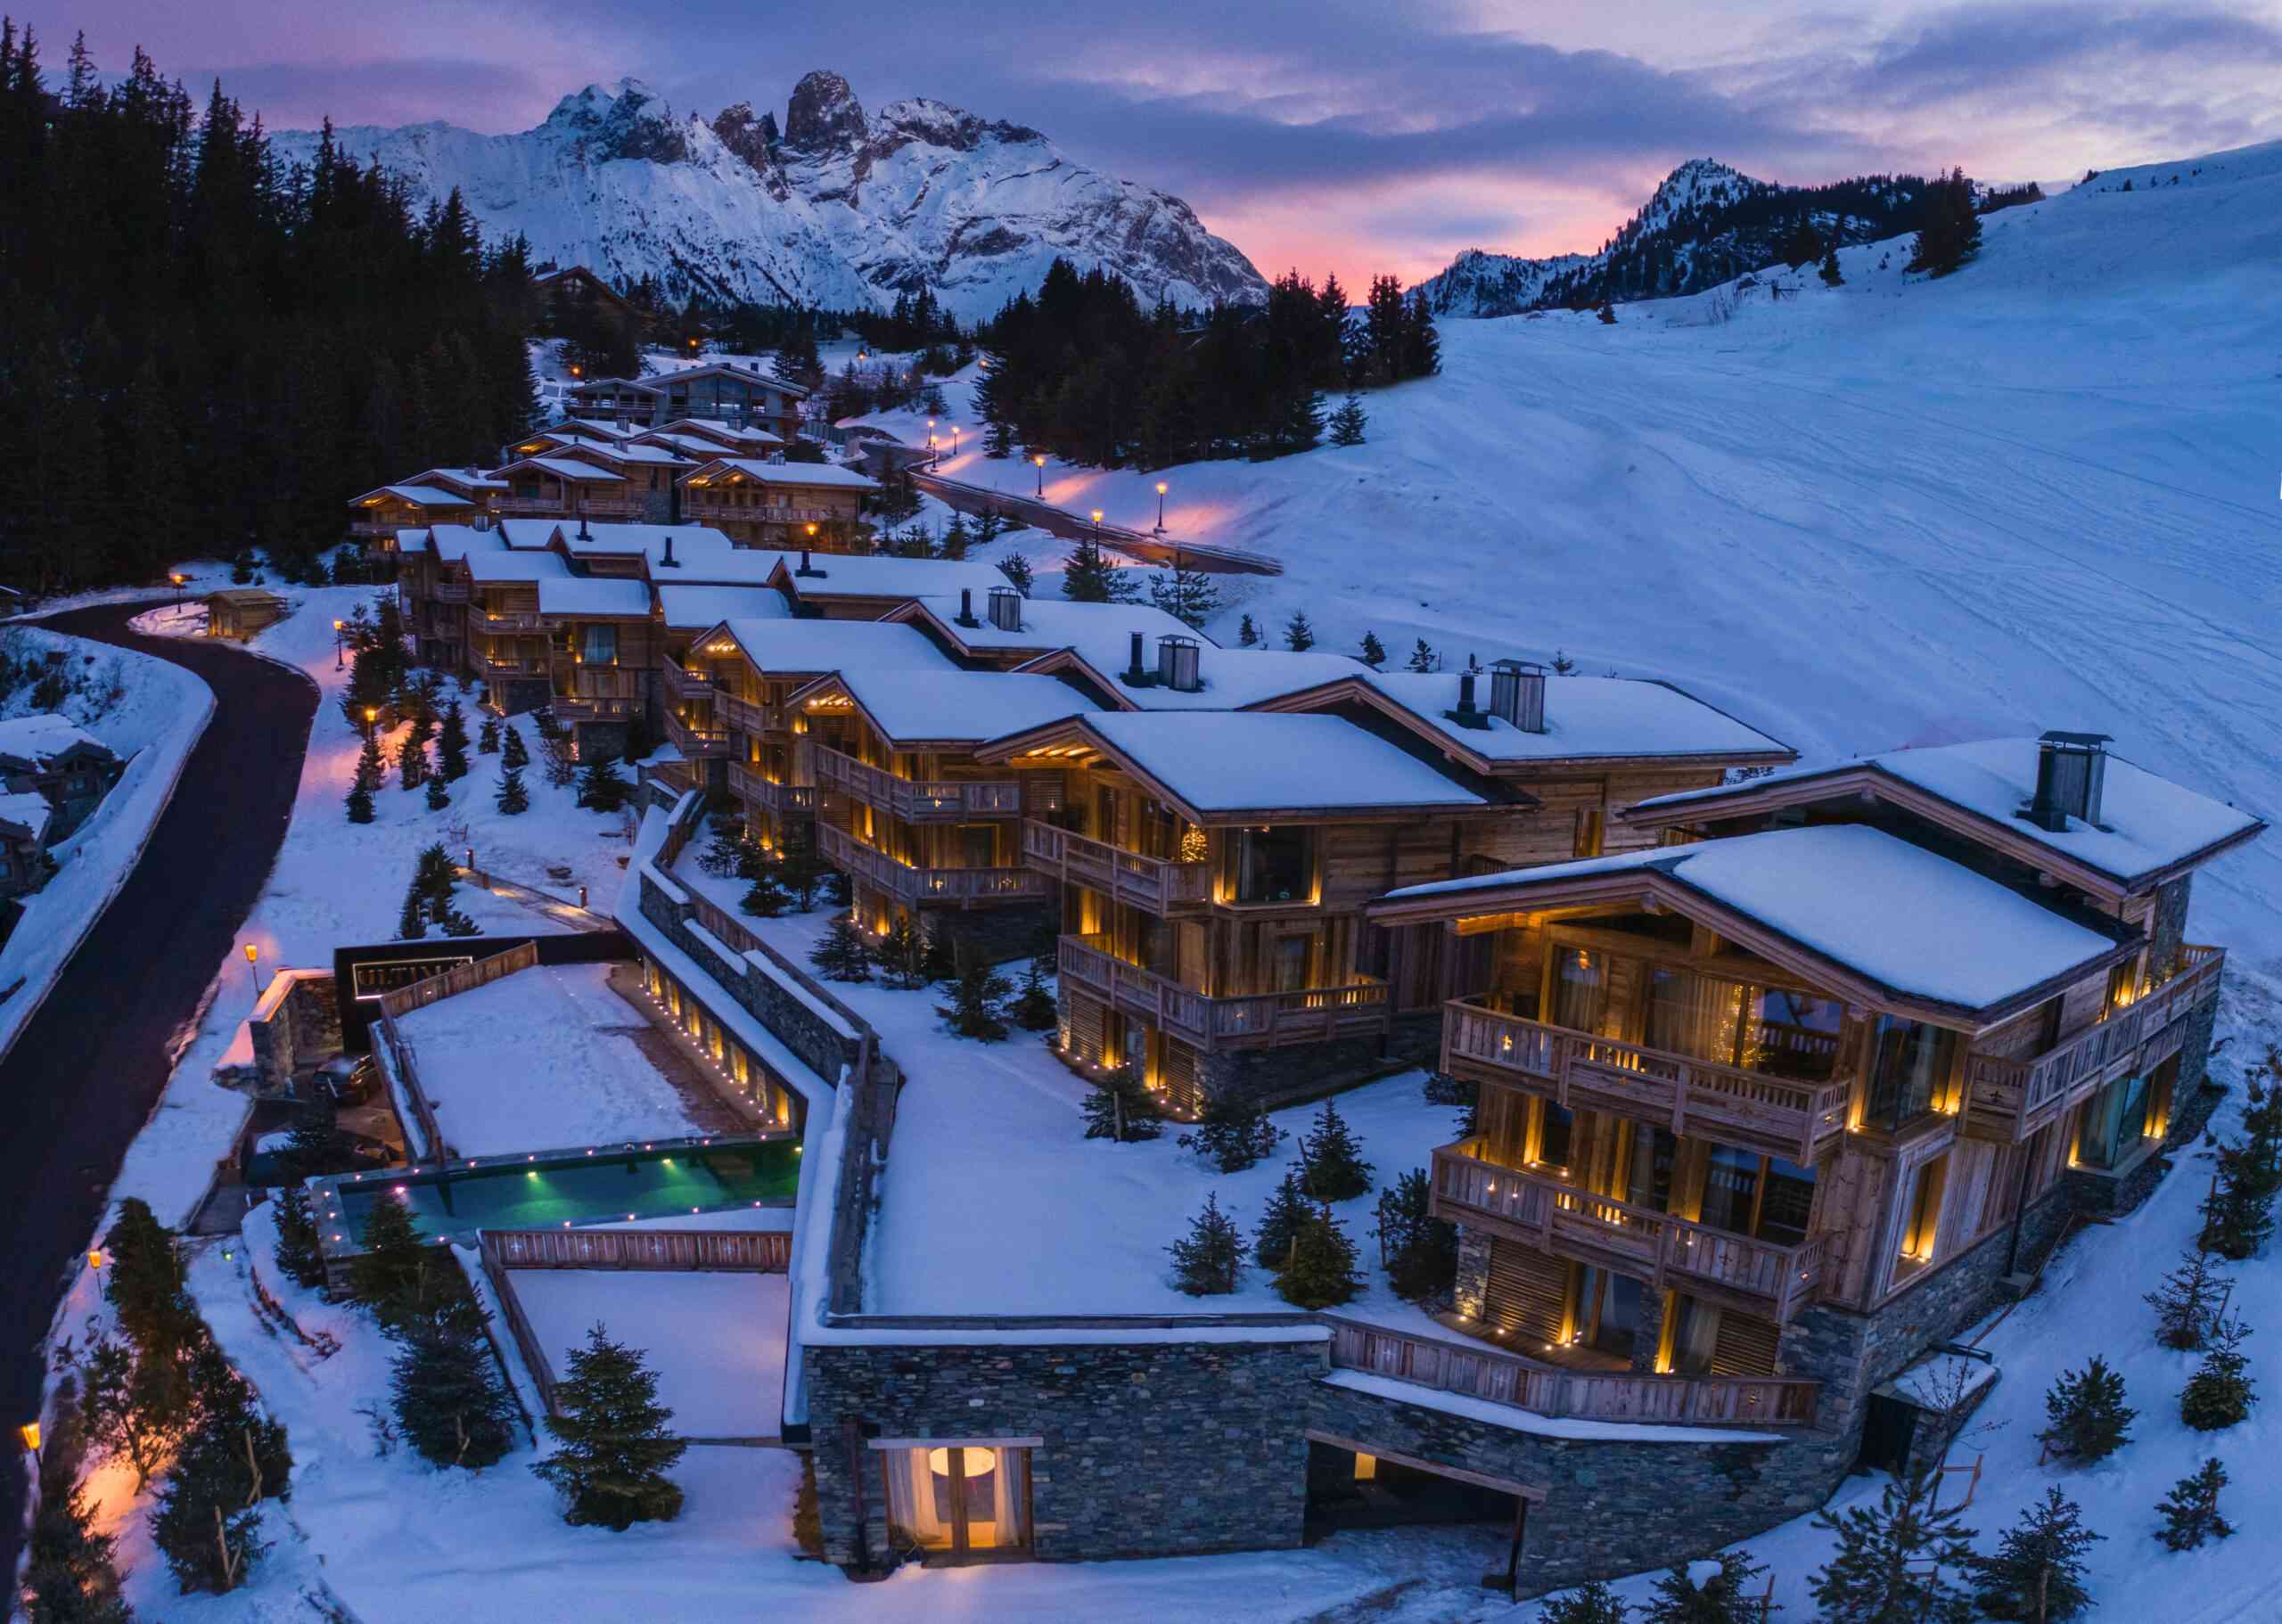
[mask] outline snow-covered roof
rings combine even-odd
[[[0,828],[8,831],[13,838],[36,843],[43,842],[53,817],[53,808],[42,795],[28,792],[0,793]]]
[[[947,595],[955,601],[961,587],[973,589],[978,607],[984,602],[989,586],[1006,585],[1006,577],[993,565],[973,562],[907,558],[889,554],[853,554],[811,553],[808,574],[800,574],[797,554],[785,555],[786,585],[797,594],[823,597],[858,596],[895,600]]]
[[[560,526],[565,545],[573,553],[629,556],[637,554],[646,554],[653,562],[663,555],[668,537],[671,537],[677,561],[734,551],[734,544],[723,531],[694,524],[605,523],[589,521],[582,533],[577,522],[553,521]]]
[[[439,524],[424,528],[398,530],[399,549],[418,550],[431,537],[437,556],[445,562],[454,562],[472,553],[504,551],[508,542],[496,530],[480,530],[465,525]]]
[[[1787,829],[1431,883],[1389,892],[1386,901],[1496,893],[1499,902],[1584,877],[1630,871],[1652,871],[1895,993],[1978,1010],[1995,1006],[2115,952],[2117,942],[1965,866],[1873,826],[1828,824]]]
[[[932,671],[915,682],[909,672],[871,667],[841,671],[834,677],[888,739],[896,742],[939,741],[975,742],[1022,731],[1097,709],[1080,693],[1055,677],[971,671]]]
[[[110,759],[112,751],[92,734],[58,712],[41,712],[0,720],[0,759],[23,764],[33,770],[44,770],[52,760],[77,748],[89,748]]]
[[[997,627],[989,618],[989,588],[973,592],[970,604],[976,625],[959,624],[960,601],[957,594],[930,594],[918,601],[952,639],[966,651],[1027,652],[1079,646],[1098,652],[1117,649],[1121,669],[1126,642],[1133,631],[1143,634],[1147,660],[1155,661],[1158,638],[1169,635],[1194,637],[1205,644],[1211,642],[1170,614],[1152,605],[1077,603],[1059,598],[1022,599],[1020,624],[1012,631]]]
[[[898,671],[949,672],[959,669],[925,635],[908,626],[877,622],[794,619],[732,618],[718,627],[735,641],[759,670],[773,674],[843,673],[868,668]]]
[[[772,486],[846,488],[866,492],[882,489],[878,481],[857,471],[836,464],[792,462],[776,463],[759,458],[716,456],[684,478],[690,482],[709,482],[725,470],[735,470],[756,483]]]
[[[660,584],[656,591],[665,626],[673,630],[705,630],[733,619],[784,619],[792,618],[792,608],[779,591],[764,586]]]
[[[464,507],[469,505],[468,499],[451,491],[434,486],[407,483],[385,485],[350,499],[349,506],[374,504],[378,497],[392,496],[414,505],[442,507]]]
[[[1403,808],[1478,808],[1490,803],[1424,762],[1338,717],[1248,712],[1188,714],[1108,711],[1088,715],[1081,724],[1097,741],[1198,813],[1226,814],[1278,808],[1363,810]]]
[[[679,455],[674,450],[651,444],[638,444],[629,439],[607,445],[591,445],[584,448],[586,455],[633,464],[645,464],[682,468],[691,466],[696,459]]]
[[[624,617],[647,617],[651,608],[648,585],[636,578],[568,577],[542,578],[538,583],[539,611],[544,614]]]
[[[696,433],[667,430],[650,431],[638,439],[644,445],[665,444],[695,463],[719,458],[727,447],[722,442]],[[757,431],[742,442],[752,447],[783,444],[777,437]]]
[[[1777,771],[1741,784],[1668,795],[1640,803],[1650,821],[1677,821],[1670,815],[1712,798],[1756,796],[1826,778],[1864,774],[1872,787],[1881,779],[1906,785],[2019,839],[2027,840],[2125,885],[2264,827],[2261,818],[2157,775],[2111,752],[2106,761],[2098,827],[2072,818],[2065,831],[2048,831],[2023,815],[2036,789],[2040,741],[2026,737],[1893,750],[1847,762]]]
[[[1091,637],[1063,652],[1046,654],[1022,668],[1050,671],[1065,667],[1071,655],[1084,662],[1110,693],[1141,710],[1232,711],[1356,675],[1367,668],[1348,655],[1328,652],[1226,649],[1200,640],[1199,690],[1187,691],[1160,685],[1132,685],[1120,679],[1129,665],[1129,636]],[[1156,671],[1158,650],[1153,640],[1144,645],[1145,669]]]
[[[476,490],[508,488],[506,481],[494,478],[490,472],[483,470],[450,467],[438,467],[422,472],[412,482],[417,484],[443,484],[447,488]]]
[[[677,383],[684,383],[704,376],[726,376],[740,381],[778,390],[792,398],[805,398],[809,391],[801,386],[759,372],[755,368],[723,362],[710,362],[644,376],[639,386],[655,392],[661,392]]]
[[[571,458],[540,455],[524,458],[511,464],[501,472],[511,473],[519,469],[536,467],[569,480],[622,482],[623,476],[592,463]]]
[[[1365,672],[1362,679],[1373,690],[1451,742],[1490,762],[1518,765],[1555,760],[1789,753],[1787,746],[1676,688],[1655,681],[1572,676],[1547,678],[1544,733],[1529,733],[1486,712],[1492,678],[1488,671],[1477,673],[1475,699],[1488,726],[1462,727],[1448,717],[1458,705],[1460,677],[1458,673]]]
[[[469,551],[462,559],[471,578],[477,582],[531,582],[544,579],[568,578],[570,572],[563,558],[550,551],[539,550],[504,549],[497,551]]]
[[[674,419],[660,426],[659,431],[672,431],[686,429],[696,431],[688,438],[698,439],[702,436],[723,437],[745,445],[774,446],[784,444],[782,438],[768,431],[749,425],[735,425],[718,418],[682,417]]]
[[[684,555],[677,543],[677,566],[669,569],[661,566],[656,556],[652,557],[652,570],[655,578],[689,584],[708,584],[737,586],[760,586],[769,583],[783,555],[776,551],[733,547],[723,549],[708,548]]]

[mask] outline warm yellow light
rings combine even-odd
[[[332,622],[334,628],[337,632],[342,629],[344,626],[344,622],[341,619],[337,619]]]
[[[255,964],[258,959],[258,949],[255,944],[248,943],[244,948],[246,957],[250,964]]]
[[[40,1423],[37,1421],[21,1424],[18,1430],[20,1439],[28,1452],[37,1453],[41,1447],[42,1431]]]
[[[367,706],[365,712],[366,720],[370,723],[376,719],[377,711],[375,708]]]
[[[969,1446],[962,1449],[964,1475],[970,1480],[986,1475],[996,1470],[996,1453],[994,1449]],[[929,1451],[930,1470],[932,1475],[948,1477],[950,1473],[950,1451],[948,1448],[939,1447]]]
[[[1162,496],[1167,493],[1169,488],[1166,481],[1157,481],[1155,488],[1158,495]]]
[[[87,1254],[89,1267],[93,1269],[100,1270],[104,1262],[104,1257],[100,1249],[91,1249]]]
[[[1033,457],[1034,465],[1042,468],[1047,458],[1042,455],[1038,455]]]

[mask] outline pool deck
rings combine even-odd
[[[659,1379],[659,1400],[674,1411],[674,1431],[692,1439],[748,1442],[776,1441],[781,1432],[789,1294],[788,1276],[780,1273],[640,1271],[523,1268],[513,1272],[514,1290],[558,1380],[569,1375],[568,1349],[585,1341],[588,1328],[600,1322],[613,1340],[643,1349]]]

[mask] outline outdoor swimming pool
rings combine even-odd
[[[456,1164],[447,1177],[428,1170],[337,1177],[312,1187],[328,1252],[353,1251],[373,1203],[384,1198],[406,1202],[422,1233],[442,1237],[484,1229],[541,1228],[788,1202],[796,1195],[800,1161],[799,1140],[787,1138],[672,1142],[648,1149],[542,1152],[525,1158],[480,1159],[474,1165]]]

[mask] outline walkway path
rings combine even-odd
[[[1187,542],[1169,535],[1143,532],[1105,523],[1096,527],[1088,519],[1031,496],[1010,494],[915,469],[910,475],[916,488],[965,513],[992,511],[1072,541],[1097,533],[1103,546],[1160,566],[1178,559],[1187,566],[1205,572],[1281,575],[1283,563],[1270,555],[1225,545]]]
[[[44,1384],[42,1342],[70,1263],[94,1228],[126,1151],[156,1104],[171,1070],[170,1039],[194,1019],[207,989],[267,881],[290,817],[319,693],[302,674],[213,641],[139,636],[126,623],[151,605],[142,601],[73,611],[39,622],[45,627],[169,660],[207,682],[218,706],[135,870],[91,931],[0,1068],[0,1093],[9,1128],[0,1146],[0,1399],[7,1429],[37,1414]],[[12,1448],[0,1470],[0,1574],[12,1573],[21,1528],[23,1457]]]

